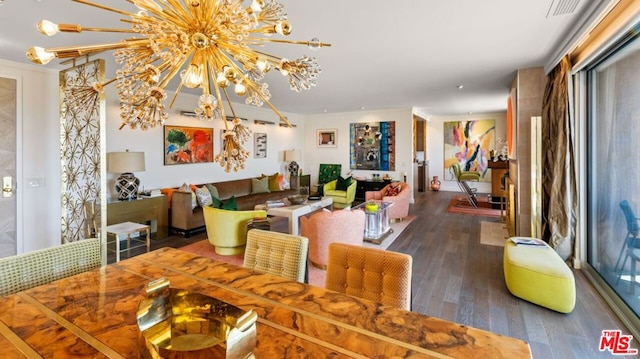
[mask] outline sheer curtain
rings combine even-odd
[[[542,142],[543,146],[542,159],[543,168],[542,175],[542,238],[550,244],[564,260],[573,259],[575,242],[577,199],[573,145],[573,128],[569,112],[569,72],[571,67],[569,59],[565,56],[549,75],[543,99],[542,124]]]

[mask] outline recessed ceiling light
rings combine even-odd
[[[361,106],[360,109],[363,110],[366,108],[363,106]]]
[[[459,85],[458,84],[457,89],[461,89],[465,86],[463,85]]]

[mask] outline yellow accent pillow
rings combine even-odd
[[[277,171],[276,173],[272,175],[268,175],[262,174],[261,178],[268,177],[268,183],[269,191],[272,192],[278,191],[282,191],[280,184],[279,178],[279,174]]]

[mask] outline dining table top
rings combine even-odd
[[[530,346],[524,341],[491,332],[350,296],[318,287],[255,271],[172,248],[163,248],[116,263],[0,298],[0,357],[6,358],[139,358],[137,315],[138,305],[146,296],[145,288],[149,282],[163,277],[169,280],[172,288],[179,288],[213,297],[245,310],[254,310],[258,316],[256,325],[257,337],[254,353],[256,358],[531,358]]]

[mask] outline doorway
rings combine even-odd
[[[413,152],[414,198],[419,194],[417,193],[426,191],[427,168],[428,164],[426,150],[426,120],[414,114],[413,117]]]

